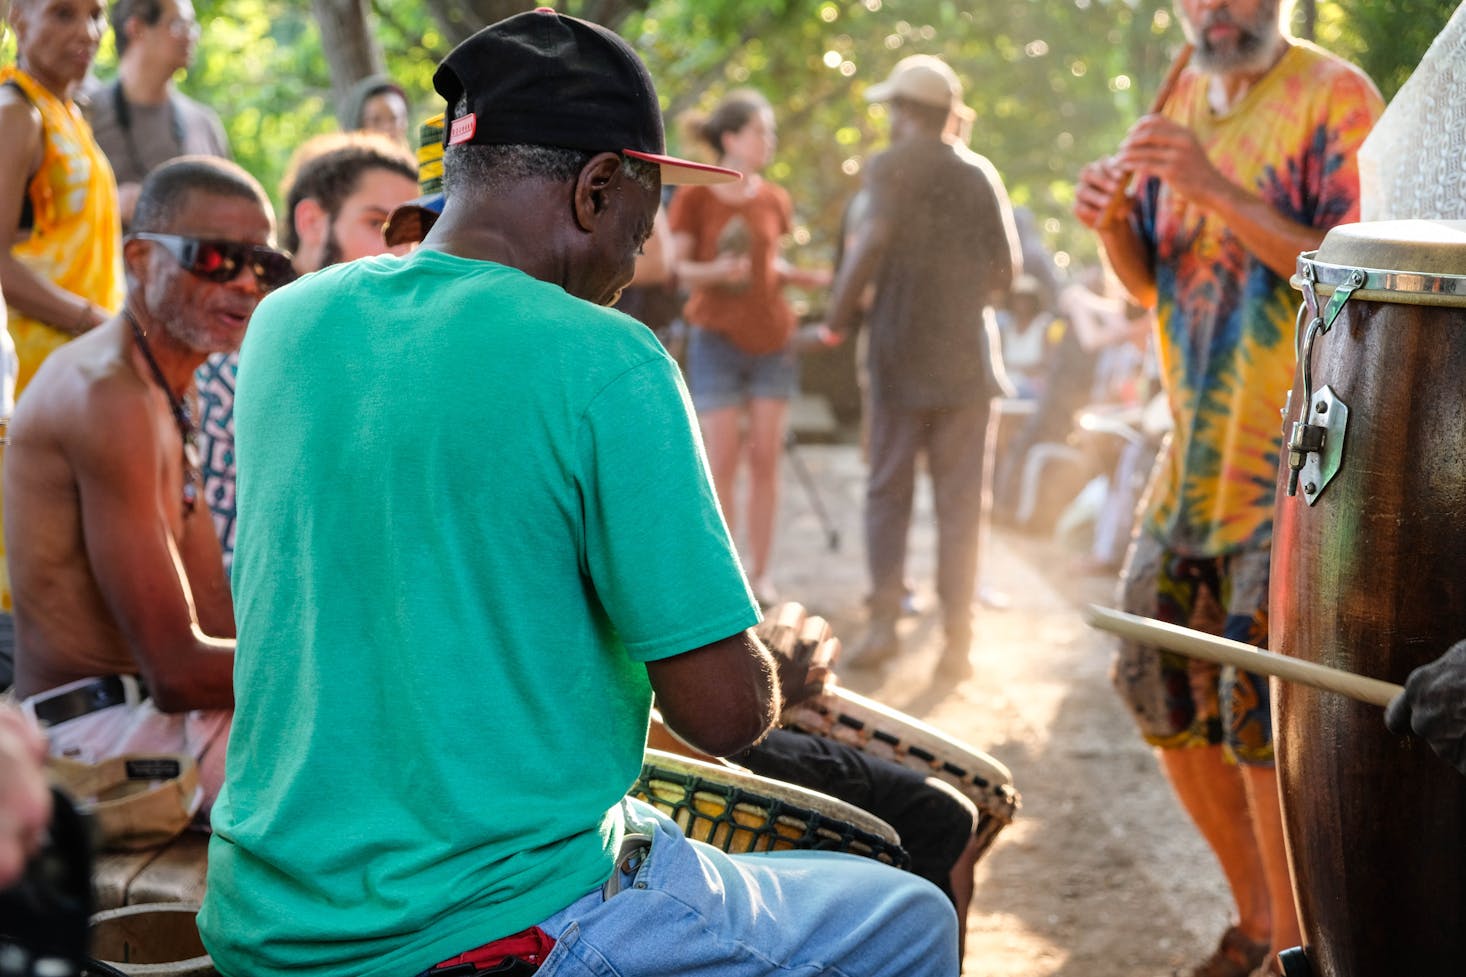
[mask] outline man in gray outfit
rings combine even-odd
[[[901,60],[887,80],[867,90],[867,98],[890,106],[892,145],[869,161],[863,186],[870,201],[854,228],[849,254],[835,287],[826,341],[836,341],[859,326],[861,296],[873,284],[874,300],[864,317],[869,326],[869,474],[866,517],[867,557],[871,581],[869,630],[851,657],[870,665],[899,652],[896,624],[904,591],[904,568],[918,456],[924,454],[932,483],[939,532],[937,582],[945,639],[940,668],[945,676],[958,680],[971,676],[972,612],[984,491],[984,446],[991,399],[1004,390],[991,301],[1005,293],[1022,264],[1007,194],[993,166],[949,136],[950,125],[964,114],[960,83],[949,66],[937,58],[918,55]]]

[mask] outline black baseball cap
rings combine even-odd
[[[486,26],[453,49],[439,66],[433,78],[435,90],[447,101],[445,145],[474,144],[488,145],[533,144],[592,152],[614,151],[659,165],[664,185],[724,183],[741,178],[737,171],[665,155],[664,133],[659,103],[648,71],[628,43],[606,28],[542,7]],[[458,101],[466,96],[467,112],[455,117]]]

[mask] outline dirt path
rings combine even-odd
[[[1110,582],[1065,573],[1070,554],[1051,542],[996,531],[986,543],[982,582],[1009,595],[1008,609],[982,611],[973,659],[978,675],[956,689],[928,680],[940,637],[929,614],[903,622],[904,657],[881,672],[852,667],[841,673],[846,685],[933,724],[992,755],[1010,768],[1024,805],[979,867],[967,942],[966,977],[1162,977],[1208,954],[1226,923],[1229,901],[1216,865],[1179,806],[1108,685],[1109,640],[1083,626],[1078,609],[1084,601],[1107,599]],[[831,619],[838,634],[852,641],[860,632],[865,578],[860,518],[864,471],[854,447],[820,445],[797,449],[839,534],[839,549],[833,552],[804,487],[788,473],[775,564],[781,592]],[[929,607],[934,534],[923,488],[913,533],[910,570],[921,600]]]

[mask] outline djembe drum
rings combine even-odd
[[[629,794],[656,807],[675,821],[686,836],[732,853],[802,850],[836,851],[866,856],[904,870],[910,861],[895,831],[882,820],[833,797],[736,768],[718,765],[654,749],[647,749],[642,772]]]
[[[1270,622],[1272,650],[1397,683],[1466,633],[1466,339],[1466,223],[1401,221],[1344,225],[1329,232],[1319,251],[1300,256],[1295,284],[1304,292],[1298,373],[1285,416],[1288,447],[1280,472],[1272,564]],[[1283,811],[1309,966],[1322,977],[1458,977],[1466,963],[1466,781],[1420,742],[1388,733],[1378,708],[1293,683],[1275,683],[1275,729]]]
[[[906,714],[839,687],[831,686],[820,695],[786,709],[781,721],[788,728],[821,736],[852,746],[868,754],[906,767],[926,776],[942,780],[969,798],[978,810],[976,859],[987,853],[999,833],[1012,822],[1020,803],[1010,770],[995,759]]]

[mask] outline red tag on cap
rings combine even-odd
[[[553,14],[557,12],[554,8],[545,6],[535,8],[535,13],[549,13]]]
[[[454,119],[451,125],[450,132],[449,145],[455,145],[461,144],[470,141],[476,132],[476,115],[471,113]]]

